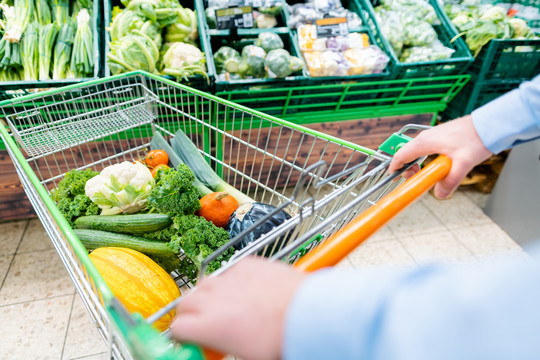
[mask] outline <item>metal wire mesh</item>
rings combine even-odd
[[[278,120],[205,94],[153,77],[139,74],[92,82],[75,87],[5,102],[0,107],[9,124],[19,148],[26,153],[25,159],[43,186],[48,190],[54,189],[68,170],[89,168],[97,171],[120,161],[134,161],[149,147],[152,135],[158,131],[168,140],[180,129],[194,142],[203,157],[226,182],[260,202],[284,208],[291,218],[234,255],[224,269],[247,254],[282,256],[285,261],[293,262],[319,242],[323,241],[392,188],[396,183],[384,183],[389,157],[294,124]],[[70,238],[65,236],[67,229],[57,224],[49,210],[40,213],[40,220],[56,230],[49,233],[85,304],[105,340],[111,345],[111,353],[118,358],[131,356],[123,344],[124,339],[114,331],[109,309],[100,302],[100,293],[93,284],[93,276],[88,273],[80,260],[84,254],[78,254],[73,250]],[[26,188],[34,207],[44,207],[34,185],[27,180]],[[174,274],[179,286],[188,286],[184,274]],[[29,177],[21,170],[21,179]]]

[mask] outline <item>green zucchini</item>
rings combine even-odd
[[[164,137],[158,132],[156,132],[153,137],[150,144],[152,149],[160,149],[166,152],[169,158],[170,163],[175,168],[184,163],[180,158],[175,152]],[[202,197],[213,192],[214,191],[210,189],[202,183],[196,178],[193,184],[199,191],[200,197]]]
[[[76,219],[75,223],[75,227],[79,229],[88,229],[109,231],[111,232],[129,234],[143,234],[161,230],[171,225],[172,221],[168,215],[162,214],[134,214],[132,215],[98,215],[82,216]]]
[[[172,148],[181,159],[194,173],[197,179],[215,192],[226,192],[237,200],[240,205],[250,202],[255,202],[253,199],[243,193],[227,183],[216,173],[201,154],[199,150],[189,137],[185,135],[183,131],[178,130],[171,142]]]
[[[74,232],[89,252],[101,247],[122,247],[132,249],[140,252],[150,257],[167,271],[170,272],[178,268],[179,264],[179,259],[177,255],[169,246],[168,242],[147,239],[130,235],[115,233],[106,231],[82,229],[74,229]]]

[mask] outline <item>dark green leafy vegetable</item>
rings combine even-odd
[[[98,175],[100,173],[87,169],[85,170],[75,170],[69,171],[59,183],[57,188],[51,191],[51,199],[56,202],[59,209],[69,223],[73,226],[76,218],[85,215],[98,215],[100,211],[99,207],[91,201],[89,197],[85,195],[85,185],[88,180]]]
[[[195,177],[193,173],[186,164],[177,166],[177,169],[167,169],[158,172],[155,178],[156,185],[149,194],[147,201],[152,212],[157,212],[168,215],[172,217],[178,215],[193,214],[200,209],[199,191],[193,184]]]

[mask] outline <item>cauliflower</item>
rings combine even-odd
[[[205,77],[209,82],[209,78],[206,72],[205,61],[205,55],[198,48],[190,44],[179,42],[174,42],[169,48],[163,57],[163,66],[164,68],[162,72],[167,75],[175,76],[178,80],[182,79],[187,80],[188,76],[199,75]]]
[[[100,174],[88,180],[85,186],[85,194],[102,209],[102,215],[113,215],[122,213],[127,214],[136,213],[146,208],[146,200],[154,186],[154,180],[150,171],[146,166],[139,162],[132,163],[128,161],[109,166],[102,170]]]

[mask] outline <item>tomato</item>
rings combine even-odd
[[[166,152],[162,150],[153,150],[147,153],[145,160],[146,163],[149,167],[154,168],[161,164],[167,165],[169,161],[169,160],[168,156]]]
[[[151,170],[151,173],[154,178],[157,174],[159,170],[164,170],[169,169],[169,166],[165,164],[159,164]]]

